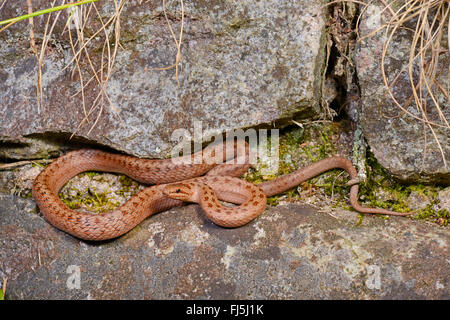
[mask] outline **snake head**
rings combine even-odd
[[[162,192],[166,196],[173,199],[191,202],[196,202],[196,194],[197,196],[196,188],[194,184],[186,183],[175,183],[165,186]]]

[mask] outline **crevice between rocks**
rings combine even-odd
[[[94,148],[116,153],[121,152],[109,146],[100,144],[97,142],[81,136],[75,136],[71,138],[71,133],[65,132],[50,132],[39,133],[35,133],[21,137],[10,138],[0,137],[0,162],[9,163],[20,160],[28,160],[49,159],[57,157],[68,151],[83,148]]]

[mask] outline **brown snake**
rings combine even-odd
[[[159,160],[152,160],[88,149],[83,149],[67,153],[54,161],[41,172],[35,179],[32,190],[33,196],[45,218],[54,226],[76,237],[87,240],[103,240],[117,237],[129,231],[150,215],[181,205],[186,201],[199,203],[206,215],[216,224],[226,227],[236,227],[246,224],[261,214],[266,206],[266,197],[286,191],[313,177],[334,168],[342,168],[349,173],[352,184],[350,191],[350,202],[354,209],[358,212],[404,216],[410,214],[394,212],[389,210],[363,207],[357,203],[359,185],[356,180],[357,172],[350,161],[341,157],[331,157],[271,181],[256,185],[237,178],[245,172],[250,166],[247,161],[242,164],[232,164],[233,159],[238,153],[235,143],[234,152],[232,159],[223,156],[223,163],[218,165],[210,161],[215,152],[201,152],[183,158],[190,160],[197,156],[201,156],[201,163],[175,164],[171,159]],[[128,200],[125,204],[109,212],[93,214],[71,210],[59,199],[58,192],[68,180],[80,173],[88,170],[123,173],[140,182],[148,184],[156,184],[141,191]],[[231,208],[222,205],[218,200],[240,205]]]

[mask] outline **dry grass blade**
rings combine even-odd
[[[424,138],[426,143],[427,128],[431,134],[441,154],[444,165],[447,169],[447,161],[444,150],[436,130],[438,128],[445,131],[450,130],[449,120],[443,111],[442,100],[436,96],[439,92],[448,102],[449,96],[450,72],[447,68],[446,85],[441,84],[439,79],[443,79],[443,73],[450,57],[450,1],[446,0],[382,0],[376,1],[382,4],[382,10],[377,14],[385,18],[389,16],[388,21],[362,37],[358,32],[361,20],[366,13],[370,5],[375,3],[375,0],[364,1],[350,0],[335,0],[326,5],[342,2],[350,2],[357,3],[362,6],[356,22],[356,29],[358,41],[362,41],[373,36],[380,31],[385,30],[385,41],[383,47],[381,61],[381,71],[384,84],[387,90],[387,94],[394,104],[401,112],[422,123],[424,127]],[[393,74],[388,75],[386,68],[386,60],[390,46],[400,30],[409,30],[412,34],[411,47],[408,62]],[[408,74],[412,95],[401,103],[392,90],[404,73]],[[409,108],[413,101],[417,112],[412,112]],[[429,115],[433,113],[437,114],[437,119],[430,120]],[[442,46],[444,38],[447,38],[446,48]],[[426,153],[425,149],[423,160]]]
[[[37,50],[34,33],[34,25],[33,18],[32,16],[29,20],[30,28],[30,46],[32,50],[36,57],[37,57]],[[28,14],[31,14],[33,10],[31,0],[27,0],[28,12]],[[1,11],[1,6],[0,9]]]
[[[366,1],[352,0],[334,0],[325,5],[329,5],[344,2],[350,2],[362,5],[356,21],[356,30],[358,41],[362,41],[373,36],[380,31],[385,30],[385,40],[382,51],[381,64],[381,73],[387,94],[394,104],[405,115],[423,123],[425,145],[424,160],[427,150],[427,128],[431,134],[440,152],[445,169],[447,166],[447,161],[443,146],[436,131],[438,129],[446,131],[450,130],[449,120],[443,111],[442,99],[437,96],[439,92],[449,103],[450,70],[447,68],[446,85],[441,84],[439,80],[444,78],[445,65],[449,69],[450,51],[450,1],[446,0],[370,0]],[[389,75],[386,70],[386,60],[390,46],[393,42],[395,37],[400,30],[409,30],[413,35],[407,64]],[[360,24],[362,17],[367,15],[368,8],[375,3],[381,4],[382,10],[376,14],[385,19],[390,17],[385,23],[363,36],[359,34]],[[412,92],[411,96],[401,103],[392,90],[397,85],[403,74],[407,74]],[[437,114],[437,119],[430,120],[429,114]],[[415,113],[408,108],[414,103],[416,109]],[[446,47],[442,45],[445,38],[447,38]]]
[[[104,99],[108,100],[110,106],[112,103],[106,93],[106,85],[111,75],[118,49],[120,45],[120,16],[126,1],[121,1],[118,6],[117,2],[114,2],[115,6],[114,36],[114,48],[112,53],[109,42],[109,34],[106,28],[102,23],[103,29],[105,33],[105,40],[104,45],[102,50],[100,74],[100,80],[99,85],[101,88],[101,98],[100,111],[99,111],[95,121],[88,132],[88,136],[89,135],[98,122],[103,111],[104,103]],[[103,66],[104,64],[105,48],[108,53],[107,60],[107,71],[105,77],[103,74]],[[100,19],[100,15],[96,7],[97,13]]]
[[[2,9],[7,0],[3,0],[0,5],[0,11]]]
[[[95,4],[91,4],[97,14],[97,17],[102,26],[87,39],[83,39],[82,34],[82,29],[77,35],[77,51],[72,39],[73,56],[72,60],[68,63],[64,69],[75,63],[77,69],[80,77],[81,88],[76,94],[81,93],[83,102],[84,117],[80,122],[71,137],[73,137],[89,119],[91,115],[97,112],[96,118],[87,133],[89,135],[95,127],[104,111],[105,101],[111,105],[113,105],[106,92],[106,85],[111,76],[115,60],[120,44],[120,15],[127,0],[114,1],[115,9],[115,14],[105,22],[102,18]],[[165,0],[163,0],[163,9],[166,21],[177,48],[177,52],[175,64],[164,68],[158,68],[155,70],[167,70],[172,68],[176,68],[176,79],[179,86],[179,64],[181,60],[181,46],[184,29],[184,5],[183,0],[180,0],[181,8],[181,28],[178,38],[171,26],[165,7]],[[99,36],[102,31],[105,39],[100,59],[100,66],[96,69],[89,55],[87,48],[94,38]],[[95,79],[100,90],[89,108],[85,107],[85,95],[84,88],[94,80]],[[82,77],[81,70],[78,66],[80,62],[82,53],[87,61],[92,75],[88,81],[84,82]],[[109,41],[111,37],[110,28],[114,29],[114,46],[112,49]]]
[[[177,49],[176,59],[174,64],[166,67],[154,68],[150,68],[150,70],[158,70],[156,71],[168,70],[174,68],[176,69],[176,77],[177,83],[179,86],[179,65],[182,57],[181,54],[181,48],[182,40],[184,29],[184,4],[183,0],[180,0],[181,12],[181,23],[179,36],[178,40],[177,38],[169,20],[166,9],[166,4],[165,0],[162,0],[163,4],[163,10],[166,22],[168,26],[170,32],[175,42]]]
[[[395,18],[390,19],[395,22],[391,25],[386,25],[386,31],[389,35],[383,47],[381,68],[384,83],[392,100],[402,111],[424,124],[424,138],[426,142],[426,127],[429,129],[440,152],[443,162],[445,168],[447,168],[447,160],[442,146],[434,127],[442,127],[450,130],[449,122],[445,117],[440,105],[433,92],[434,85],[437,81],[437,70],[439,66],[440,48],[444,28],[448,26],[449,6],[444,7],[444,1],[430,1],[416,0],[414,1],[406,1],[405,5],[395,13]],[[397,32],[407,22],[415,23],[415,28],[413,35],[407,68],[412,93],[417,111],[422,116],[417,116],[409,111],[396,99],[392,90],[393,83],[388,83],[388,76],[386,72],[385,67],[387,52],[389,46]],[[430,121],[428,117],[427,102],[427,98],[430,98],[441,122]],[[415,68],[419,67],[418,79],[415,80],[416,75]],[[427,152],[425,143],[424,159]],[[403,72],[403,69],[398,72],[397,77]]]
[[[85,93],[84,91],[85,85],[83,82],[83,75],[82,71],[80,67],[79,56],[75,55],[76,51],[74,42],[73,42],[71,29],[69,26],[68,30],[69,40],[72,51],[75,56],[75,63],[77,71],[79,76],[81,88],[82,104],[84,115],[89,122],[86,108],[85,97]],[[83,34],[80,30],[81,28],[80,21],[82,21],[81,16],[81,10],[75,9],[72,14],[69,18],[66,27],[70,22],[73,18],[74,23],[77,33],[79,41],[77,43],[83,42]]]
[[[87,134],[89,135],[97,124],[103,112],[106,103],[113,105],[107,94],[106,89],[107,83],[111,75],[118,50],[120,46],[120,16],[125,4],[128,0],[114,1],[115,9],[114,14],[105,22],[95,4],[93,4],[84,12],[78,12],[78,22],[76,26],[77,36],[77,40],[73,41],[70,30],[69,35],[73,54],[73,58],[63,69],[63,70],[74,64],[79,76],[81,88],[74,96],[81,93],[81,98],[83,102],[83,107],[84,117],[80,122],[71,137],[73,137],[81,128],[86,123],[90,122],[89,118],[98,108],[99,110],[96,117]],[[103,45],[100,58],[100,62],[97,67],[89,55],[88,45],[94,42],[92,41],[100,36],[102,32],[104,35]],[[84,38],[84,29],[88,22],[91,10],[95,12],[96,18],[102,26],[97,30],[88,38]],[[85,89],[94,79],[96,82],[95,86],[99,88],[99,92],[89,107],[87,107]],[[90,72],[91,74],[88,81],[84,81],[83,72]],[[89,70],[83,70],[80,65],[84,60],[89,68]],[[114,48],[111,48],[110,41],[113,36],[114,40]],[[110,30],[113,30],[113,35]]]
[[[0,163],[0,170],[9,170],[9,169],[18,167],[34,163],[39,164],[45,164],[50,163],[54,160],[49,160],[43,159],[38,161],[34,160],[28,160],[20,161],[9,163]]]
[[[46,49],[48,45],[48,42],[50,38],[57,21],[62,11],[57,11],[54,19],[50,29],[48,27],[53,13],[49,13],[45,27],[41,48],[38,58],[38,76],[36,88],[37,92],[36,93],[37,97],[38,113],[42,111],[44,107],[44,103],[42,81],[42,68]],[[56,0],[52,2],[52,7],[55,6]],[[66,2],[63,0],[63,4]]]
[[[68,68],[73,64],[76,59],[75,57],[81,54],[87,45],[89,45],[100,33],[104,31],[104,28],[108,27],[110,24],[114,24],[116,19],[117,19],[118,14],[116,11],[104,24],[102,21],[102,27],[97,30],[81,45],[76,53],[72,58],[63,69],[64,70]],[[118,7],[122,9],[127,0],[121,0],[120,4]]]

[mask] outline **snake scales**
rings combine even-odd
[[[202,159],[199,164],[194,161],[182,161],[175,163],[170,159],[160,160],[152,160],[88,149],[83,149],[69,152],[55,160],[36,177],[32,190],[33,196],[45,218],[54,226],[76,237],[87,240],[103,240],[117,237],[129,231],[150,215],[181,205],[186,201],[199,203],[206,215],[215,223],[224,227],[237,227],[245,224],[257,217],[265,209],[267,197],[286,191],[319,174],[334,168],[341,168],[347,171],[353,184],[350,190],[350,203],[358,212],[393,215],[409,215],[383,209],[367,208],[358,204],[358,185],[356,179],[357,172],[350,161],[341,157],[331,157],[271,181],[256,185],[237,178],[250,168],[248,161],[248,145],[245,144],[245,152],[240,154],[236,142],[231,159],[226,157],[225,144],[214,150],[223,149],[222,164],[215,164],[212,160],[216,155],[216,151],[200,152],[180,158],[184,160]],[[88,170],[123,173],[140,182],[153,185],[139,192],[121,206],[111,211],[99,214],[79,212],[70,209],[58,198],[58,192],[68,180],[80,173]],[[229,202],[239,205],[231,208],[222,205],[218,200]],[[239,163],[236,159],[244,160]]]

